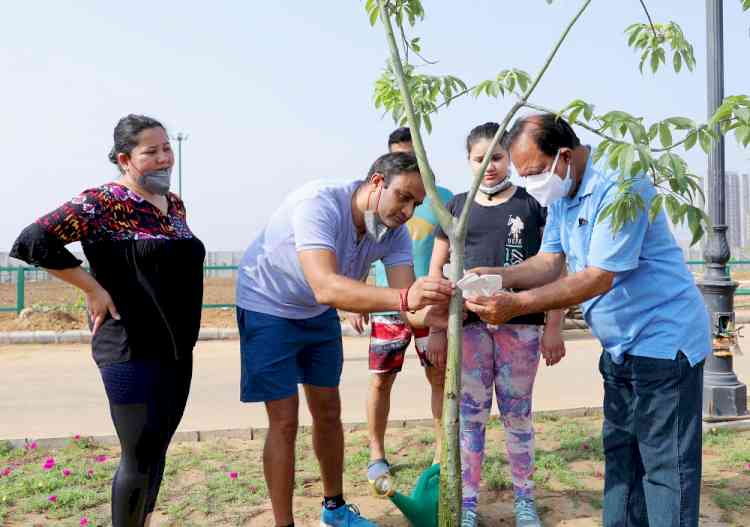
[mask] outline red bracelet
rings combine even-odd
[[[412,285],[405,289],[401,289],[399,292],[400,298],[400,312],[407,312],[414,313],[415,311],[409,309],[408,302],[408,293]]]

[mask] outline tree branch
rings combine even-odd
[[[408,88],[392,24],[384,4],[384,0],[378,0],[381,21],[384,27],[390,52],[390,60],[400,88],[408,121],[412,129],[412,141],[427,194],[431,199],[431,205],[438,218],[440,224],[446,234],[451,236],[453,232],[453,217],[442,202],[437,191],[434,173],[430,167],[419,130],[417,118],[413,103]]]
[[[541,69],[537,74],[532,83],[521,97],[512,107],[500,125],[496,134],[488,147],[482,163],[475,174],[466,201],[467,205],[473,202],[486,169],[491,159],[493,151],[507,127],[510,121],[520,108],[524,106],[548,69],[556,54],[572,28],[589,5],[592,0],[585,0],[583,4],[571,21],[568,24],[545,61]],[[465,235],[468,218],[469,206],[464,206],[460,215],[456,227],[456,231],[462,241]]]
[[[644,1],[645,0],[640,0],[640,2],[647,17],[653,33],[655,37],[658,37],[658,35],[654,24],[650,14]]]
[[[570,125],[576,125],[589,131],[611,142],[618,144],[632,144],[630,143],[606,134],[584,122],[577,120]],[[687,136],[681,140],[667,147],[661,148],[649,148],[650,152],[657,153],[668,152],[687,142]],[[535,104],[526,102],[528,103],[524,103],[524,107],[547,113],[559,113],[554,110]]]

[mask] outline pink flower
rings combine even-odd
[[[8,477],[12,473],[12,469],[10,467],[6,467],[0,474],[0,476]]]
[[[57,502],[57,496],[55,495],[51,495],[48,497],[48,501],[53,502],[53,503]]]
[[[79,441],[81,439],[81,435],[80,434],[76,434],[75,436],[74,434],[73,440],[75,441]]]
[[[66,477],[70,476],[72,473],[70,469],[66,468],[62,471],[63,476]]]
[[[89,525],[89,521],[87,517],[85,517],[85,516],[81,518],[79,522],[79,525],[83,527],[83,526],[87,526]]]
[[[249,492],[253,494],[257,493],[258,491],[258,487],[254,485],[250,485],[248,488]]]
[[[98,455],[95,457],[95,461],[98,463],[103,463],[107,462],[108,458],[106,455]]]
[[[580,446],[582,446],[583,450],[588,450],[590,449],[590,445],[588,443],[584,443]]]
[[[228,476],[229,478],[234,481],[235,480],[238,478],[238,472],[234,471],[233,471],[228,474]]]
[[[750,471],[750,463],[748,463],[745,467],[746,470]]]
[[[55,467],[56,463],[53,457],[48,457],[43,465],[43,469],[46,471],[50,471],[51,470]]]
[[[88,469],[87,473],[87,477],[89,478],[93,478],[94,474],[94,470],[92,469]]]
[[[36,441],[33,441],[29,443],[28,442],[26,443],[25,448],[27,450],[33,450],[37,449],[38,446]]]

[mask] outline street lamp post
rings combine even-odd
[[[709,212],[712,223],[704,250],[705,269],[703,277],[698,283],[711,316],[713,341],[712,350],[706,360],[704,373],[703,410],[704,419],[708,421],[727,420],[748,417],[747,406],[747,387],[738,378],[733,370],[733,353],[737,348],[737,334],[735,325],[734,292],[739,285],[730,278],[726,265],[730,257],[730,250],[727,237],[725,190],[725,150],[724,137],[719,134],[719,139],[715,141],[708,155],[708,194]],[[707,32],[707,74],[708,112],[709,118],[723,102],[723,0],[706,0]],[[714,131],[720,132],[717,124]]]
[[[182,132],[178,132],[176,136],[172,137],[178,142],[178,194],[182,199],[182,143],[188,139],[189,135]]]

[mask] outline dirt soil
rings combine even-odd
[[[25,318],[20,318],[14,313],[0,313],[0,331],[26,331],[49,330],[58,331],[88,329],[84,312],[85,298],[75,288],[57,280],[33,282],[26,281],[25,304],[27,308],[33,308],[31,313]],[[204,304],[234,304],[235,278],[207,278],[204,287]],[[203,309],[202,327],[235,328],[236,324],[235,312],[234,308]],[[0,284],[0,306],[7,307],[16,306],[16,284]]]
[[[0,313],[0,332],[49,330],[58,331],[88,329],[84,313],[85,299],[75,288],[57,280],[26,282],[25,305],[34,309],[27,318],[20,318],[14,313]],[[224,278],[210,277],[204,281],[204,304],[233,304],[235,296],[235,277]],[[201,327],[236,328],[235,308],[212,308],[203,310]],[[16,306],[16,284],[0,284],[0,306],[5,307]],[[737,309],[750,309],[750,296],[736,296],[735,305]],[[750,273],[737,273],[736,280],[747,279]]]

